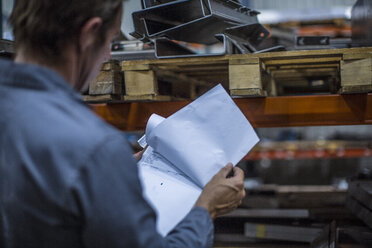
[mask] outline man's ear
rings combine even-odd
[[[95,17],[90,19],[82,26],[79,38],[79,43],[78,45],[80,52],[85,52],[90,46],[94,45],[97,39],[99,30],[102,25],[102,19],[98,17]]]

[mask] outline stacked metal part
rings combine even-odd
[[[352,12],[352,38],[353,46],[372,46],[372,34],[371,30],[372,24],[372,1],[368,0],[358,0],[353,7]]]
[[[257,16],[260,13],[243,6],[237,0],[143,0],[143,10],[137,11],[132,14],[135,31],[131,35],[144,41],[155,41],[157,57],[190,56],[199,56],[194,54],[190,50],[171,41],[174,40],[209,45],[214,44],[220,41],[224,43],[224,50],[223,54],[230,53],[249,53],[257,51],[257,46],[267,37],[269,33],[259,22]]]

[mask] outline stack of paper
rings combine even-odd
[[[157,213],[158,217],[157,224],[158,231],[164,236],[180,221],[184,218],[194,205],[203,188],[218,171],[230,162],[236,165],[259,140],[254,130],[248,121],[221,85],[218,85],[188,105],[166,119],[156,115],[152,115],[147,124],[145,138],[139,141],[143,145],[148,144],[149,146],[139,163],[140,176],[144,189],[144,194]]]

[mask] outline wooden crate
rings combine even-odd
[[[286,92],[286,88],[294,89],[299,88],[306,89],[311,88],[311,84],[317,85],[328,84],[327,92],[319,93],[362,93],[372,91],[372,48],[353,48],[349,49],[313,50],[299,51],[277,52],[258,54],[234,55],[211,57],[178,58],[172,59],[129,61],[121,63],[125,78],[125,88],[126,92],[125,99],[130,100],[149,100],[164,99],[164,94],[168,97],[177,97],[177,90],[183,92],[182,98],[195,98],[218,83],[222,83],[230,92],[232,96],[271,96],[306,93],[318,93],[310,90],[303,92]],[[162,93],[160,88],[165,81],[171,86],[168,92]]]

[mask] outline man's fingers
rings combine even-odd
[[[133,155],[134,158],[138,161],[142,158],[143,154],[146,150],[148,146],[147,145],[144,149],[134,154]]]
[[[241,199],[245,198],[246,194],[246,192],[244,188],[241,193]]]
[[[233,167],[232,163],[228,163],[225,167],[222,168],[218,174],[219,174],[223,177],[226,178],[229,174],[233,168]]]
[[[245,181],[244,180],[244,176],[245,178],[243,170],[238,167],[234,167],[233,170],[234,170],[234,174],[232,178],[231,176],[231,179],[241,182]]]
[[[141,158],[143,154],[143,151],[140,151],[140,152],[133,154],[133,157],[137,160],[139,161]]]

